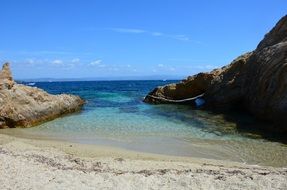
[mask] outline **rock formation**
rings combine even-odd
[[[10,69],[8,62],[7,64],[6,62],[3,66],[2,71],[0,71],[0,90],[7,88],[7,89],[11,89],[13,87],[14,83]]]
[[[0,73],[0,128],[15,127],[28,127],[33,126],[42,122],[53,119],[62,115],[80,110],[84,102],[80,97],[72,95],[68,95],[64,94],[60,95],[52,95],[40,89],[35,87],[31,87],[15,83],[12,77],[8,62],[2,66],[4,67]]]
[[[287,132],[287,15],[281,19],[271,31],[267,34],[254,51],[240,56],[230,64],[222,68],[213,70],[209,73],[200,73],[190,77],[177,84],[171,84],[163,87],[159,87],[152,91],[149,95],[163,97],[171,99],[180,99],[189,98],[205,92],[204,98],[206,102],[204,109],[214,110],[216,109],[227,110],[231,108],[237,108],[244,109],[260,119],[274,123],[271,130],[276,131],[283,131]],[[150,103],[165,103],[162,101],[147,95],[144,101]]]

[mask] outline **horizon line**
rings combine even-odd
[[[187,76],[144,76],[139,76],[135,77],[110,77],[112,78],[106,77],[96,77],[98,78],[90,77],[71,78],[51,78],[47,77],[35,78],[13,79],[16,81],[25,82],[68,82],[87,81],[126,81],[131,80],[136,81],[161,80],[165,81],[176,80],[181,80],[187,77]]]

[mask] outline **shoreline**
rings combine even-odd
[[[129,151],[116,148],[93,145],[85,145],[74,143],[55,141],[26,139],[0,134],[0,159],[2,163],[0,166],[0,188],[2,189],[22,187],[20,189],[36,189],[40,188],[49,189],[92,189],[96,188],[117,189],[156,189],[160,188],[171,189],[188,189],[192,188],[215,189],[287,189],[287,168],[280,168],[250,165],[235,162],[204,159],[176,157]]]
[[[105,145],[87,144],[72,142],[67,140],[51,139],[38,138],[38,139],[19,136],[16,136],[8,134],[4,134],[0,133],[0,145],[16,141],[16,142],[30,145],[45,149],[54,148],[65,153],[85,158],[115,158],[122,157],[127,159],[140,160],[168,161],[179,161],[197,163],[209,163],[226,164],[227,162],[233,165],[244,165],[246,164],[234,161],[218,160],[214,159],[202,158],[187,156],[179,156],[160,154],[144,152],[137,151],[125,149],[123,148]],[[266,167],[272,167],[271,165]],[[257,166],[256,164],[252,166]]]
[[[129,142],[124,141],[119,141],[116,139],[107,139],[99,137],[97,141],[91,141],[88,139],[76,138],[62,138],[59,136],[53,136],[34,133],[26,133],[26,129],[17,128],[13,129],[4,129],[0,131],[0,135],[5,135],[9,137],[24,141],[37,146],[54,147],[58,147],[63,151],[69,153],[71,152],[86,157],[93,157],[117,155],[132,158],[152,158],[157,161],[159,158],[168,160],[172,159],[179,160],[189,160],[196,161],[201,160],[217,162],[226,162],[257,166],[282,168],[283,167],[287,167],[286,160],[278,158],[283,158],[287,156],[285,151],[287,147],[282,145],[278,146],[276,141],[271,143],[275,145],[270,146],[268,143],[268,148],[265,143],[246,144],[240,141],[236,142],[225,142],[209,140],[195,140],[186,142],[182,141],[174,141],[171,139],[158,139],[154,142],[150,139],[144,140],[137,137]],[[141,143],[145,143],[142,149]],[[268,150],[273,147],[277,149]],[[231,147],[235,147],[237,149],[231,149]],[[242,147],[246,147],[247,144],[248,148],[240,148]],[[158,142],[161,145],[154,144]],[[274,152],[277,155],[273,155]],[[149,146],[154,146],[150,148]]]

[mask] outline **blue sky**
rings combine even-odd
[[[280,18],[287,13],[287,0],[242,0],[238,1],[222,0],[130,0],[77,0],[8,0],[2,0],[0,4],[1,9],[0,14],[1,31],[0,40],[0,62],[9,61],[12,65],[14,77],[19,79],[32,78],[73,78],[131,76],[154,76],[158,75],[185,76],[204,71],[208,71],[227,64],[242,53],[253,50],[266,32],[270,30]]]

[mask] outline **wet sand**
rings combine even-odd
[[[237,162],[252,165],[270,166],[277,167],[287,167],[287,145],[279,143],[261,140],[262,139],[249,139],[245,141],[230,140],[202,139],[194,138],[184,139],[180,139],[168,137],[152,136],[126,136],[114,138],[110,138],[101,136],[86,136],[80,133],[76,136],[68,136],[70,135],[60,133],[56,135],[42,132],[43,133],[34,133],[32,129],[26,129],[17,128],[13,129],[4,129],[0,131],[0,134],[3,134],[20,138],[34,140],[36,139],[42,141],[58,142],[82,144],[84,149],[87,147],[93,147],[91,150],[92,152],[94,147],[107,147],[102,151],[106,152],[106,150],[119,150],[127,152],[139,152],[142,154],[155,154],[159,156],[180,157],[206,159],[220,160]]]

